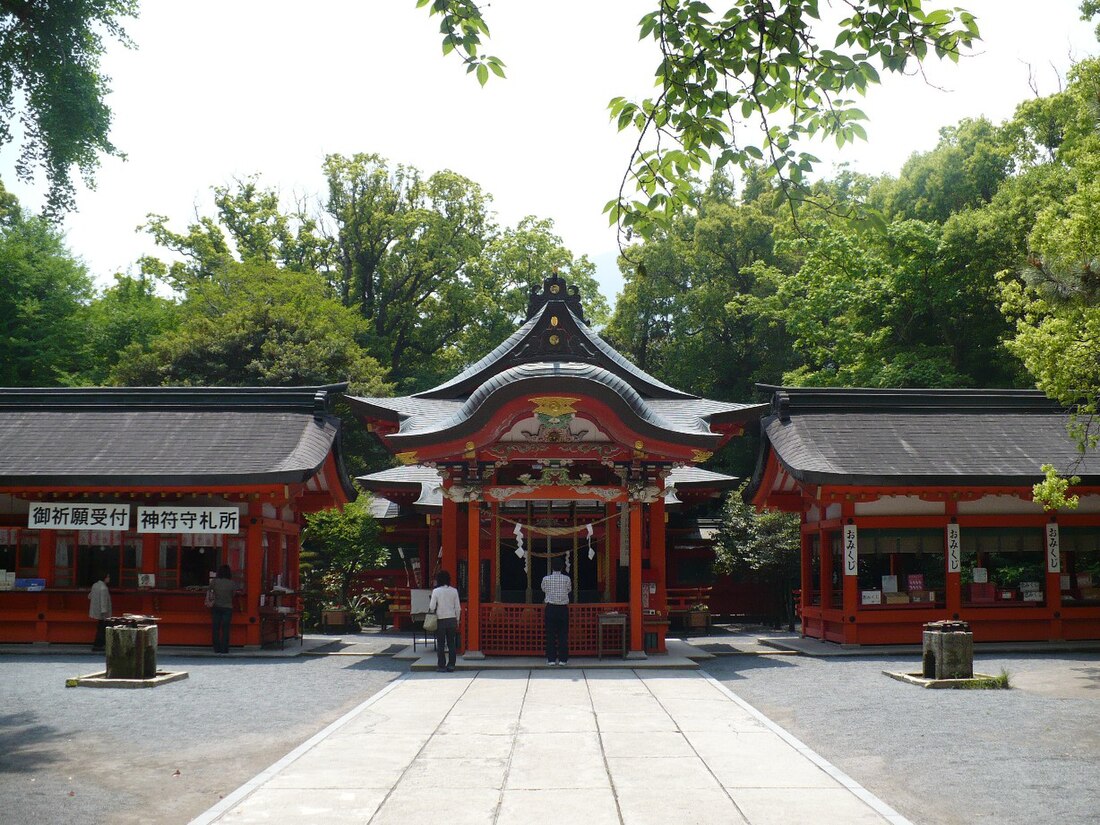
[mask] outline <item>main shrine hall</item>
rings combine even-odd
[[[452,379],[423,393],[397,398],[349,398],[353,410],[403,466],[359,479],[361,485],[389,501],[426,510],[416,567],[450,571],[466,604],[462,625],[465,656],[536,654],[544,649],[541,582],[554,558],[562,558],[574,584],[574,600],[570,607],[570,650],[576,655],[596,655],[605,626],[614,624],[630,657],[663,651],[669,612],[667,506],[729,488],[735,480],[696,467],[758,419],[768,405],[717,402],[674,389],[642,371],[603,341],[586,323],[577,291],[556,274],[530,294],[526,322],[496,349]]]

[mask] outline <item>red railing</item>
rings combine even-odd
[[[485,655],[528,656],[542,655],[545,651],[543,604],[511,604],[491,603],[482,605],[480,611],[480,628],[481,650]],[[597,652],[598,615],[602,613],[613,612],[628,613],[629,605],[625,603],[602,603],[598,604],[570,604],[569,609],[569,647],[571,656],[595,656]],[[616,650],[622,644],[621,633],[629,632],[624,628],[613,627],[605,629],[604,649]]]

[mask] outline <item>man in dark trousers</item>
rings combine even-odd
[[[549,666],[563,666],[567,664],[569,655],[568,648],[568,629],[569,619],[568,608],[572,586],[571,581],[562,571],[563,565],[563,557],[557,557],[552,560],[552,572],[542,579],[541,588],[545,595],[545,629],[547,662]]]

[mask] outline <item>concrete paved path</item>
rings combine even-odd
[[[708,823],[765,825],[810,822],[820,825],[905,824],[907,820],[704,673],[683,671],[559,669],[408,674],[321,732],[191,823],[352,823],[391,825],[444,821],[451,825],[508,825],[532,822],[625,825]]]

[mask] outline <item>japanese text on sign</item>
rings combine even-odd
[[[946,527],[947,573],[957,573],[961,572],[961,561],[960,528],[957,523],[949,523]]]
[[[1061,573],[1060,553],[1059,528],[1056,523],[1050,523],[1046,525],[1046,541],[1047,571],[1053,573]]]
[[[844,526],[843,536],[844,550],[844,574],[847,576],[856,576],[858,573],[858,547],[857,526],[848,524]]]
[[[126,504],[84,503],[54,503],[34,502],[29,505],[28,527],[32,529],[79,529],[128,530],[130,525],[130,506]]]
[[[176,506],[157,506],[153,507],[138,507],[137,520],[137,531],[144,533],[195,533],[236,534],[239,530],[239,510],[235,507],[198,507]]]

